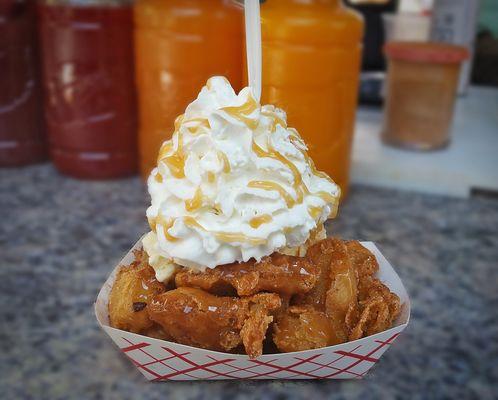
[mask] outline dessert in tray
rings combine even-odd
[[[176,121],[173,137],[162,145],[157,164],[147,181],[152,203],[146,213],[151,230],[142,240],[142,249],[135,251],[135,260],[129,265],[123,265],[116,276],[109,298],[109,319],[112,327],[136,333],[201,348],[234,353],[244,353],[253,359],[264,353],[302,351],[346,342],[389,329],[400,311],[400,299],[375,277],[379,266],[374,256],[358,242],[326,237],[323,223],[336,215],[340,193],[338,186],[324,173],[317,171],[298,132],[287,126],[285,112],[270,105],[260,106],[247,87],[237,95],[225,78],[215,77],[209,80],[196,99]]]

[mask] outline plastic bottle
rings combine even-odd
[[[42,47],[45,96],[45,114],[49,135],[51,156],[57,168],[62,172],[79,178],[104,179],[124,176],[136,172],[136,120],[134,84],[132,20],[133,16],[131,4],[126,0],[79,1],[75,0],[43,0],[39,3],[40,35]]]
[[[270,103],[282,108],[287,112],[289,125],[297,129],[308,145],[310,154],[318,169],[325,171],[339,184],[344,196],[348,188],[351,149],[361,60],[363,25],[363,20],[357,13],[343,6],[339,0],[268,0],[261,5],[263,59],[262,82],[262,104]]]
[[[18,166],[41,161],[46,158],[46,147],[41,106],[41,102],[38,59],[36,41],[36,28],[34,0],[2,0],[0,4],[0,166]]]
[[[173,131],[174,120],[196,96],[209,77],[216,75],[222,75],[228,78],[235,90],[241,90],[243,53],[242,44],[242,10],[231,1],[223,0],[138,0],[135,5],[136,80],[138,87],[139,109],[139,136],[140,170],[145,179],[156,163],[159,147],[163,141],[170,138]]]

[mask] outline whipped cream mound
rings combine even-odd
[[[147,210],[147,216],[151,229],[142,242],[159,281],[166,281],[179,266],[201,271],[228,263],[246,261],[252,258],[258,260],[280,249],[303,245],[308,240],[311,231],[337,212],[340,188],[325,174],[316,170],[306,151],[306,146],[296,130],[287,126],[285,112],[270,105],[261,106],[255,99],[250,89],[245,88],[237,95],[224,77],[212,77],[202,89],[197,98],[175,122],[175,130],[172,139],[164,142],[159,153],[157,166],[148,177],[148,188],[151,198],[151,205]]]

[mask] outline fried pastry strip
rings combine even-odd
[[[109,317],[111,326],[116,328],[125,330],[136,333],[140,333],[153,325],[146,311],[152,296],[164,292],[166,289],[164,285],[156,280],[154,270],[148,263],[148,256],[143,250],[135,252],[135,261],[128,266],[123,267],[119,270],[111,291],[109,298]]]
[[[380,332],[390,328],[400,313],[401,309],[400,300],[398,296],[392,292],[376,278],[369,277],[365,277],[360,280],[359,291],[359,315],[357,323],[352,328],[349,336],[349,340],[354,340]]]
[[[218,295],[226,295],[232,293],[234,288],[238,296],[249,296],[262,291],[267,291],[284,295],[303,294],[312,289],[315,284],[317,276],[316,267],[304,258],[275,253],[272,255],[264,258],[259,262],[251,261],[224,265],[199,273],[187,270],[176,273],[175,282],[177,287],[196,287]]]
[[[347,325],[347,320],[356,320],[358,313],[358,277],[357,272],[352,263],[348,253],[348,249],[342,241],[336,239],[329,242],[334,255],[330,268],[330,273],[331,285],[326,295],[325,311],[342,342],[346,342],[349,332],[349,328]]]
[[[357,315],[354,317],[348,316],[347,324],[350,329],[349,340],[354,340],[377,333],[390,328],[399,314],[401,309],[399,297],[392,292],[374,276],[378,272],[379,267],[374,255],[357,241],[348,241],[346,244],[350,258],[358,273],[359,278],[358,289],[359,306]]]
[[[360,280],[364,277],[370,277],[377,273],[379,269],[378,263],[374,255],[366,248],[357,241],[346,241],[345,244],[347,248],[347,251],[352,263],[356,269]]]
[[[323,311],[318,311],[313,306],[307,305],[302,306],[291,306],[284,312],[277,315],[274,326],[273,339],[275,344],[280,351],[285,352],[299,351],[324,347],[332,344],[341,342],[342,338],[338,336],[330,320]]]
[[[343,342],[347,340],[348,330],[345,322],[347,313],[350,317],[357,314],[358,298],[357,281],[358,279],[356,271],[352,264],[348,253],[348,249],[343,241],[335,238],[329,238],[319,242],[309,248],[307,256],[319,269],[320,273],[317,283],[314,289],[307,294],[301,297],[296,299],[296,304],[303,305],[313,305],[318,311],[322,311],[329,317],[334,328],[339,341],[334,344]]]
[[[272,313],[281,306],[280,297],[276,294],[264,293],[245,298],[219,297],[197,288],[182,287],[155,296],[147,310],[151,319],[161,325],[165,333],[173,338],[176,342],[212,350],[225,351],[232,351],[242,343],[248,355],[252,358],[257,357],[262,354],[262,345],[268,326],[273,320]]]
[[[282,351],[296,351],[336,344],[344,342],[348,339],[349,330],[346,324],[346,318],[357,320],[358,299],[357,282],[357,275],[348,255],[347,248],[341,240],[330,238],[321,241],[310,247],[307,253],[307,257],[318,269],[318,278],[314,288],[306,294],[297,296],[293,300],[294,306],[289,307],[286,311],[279,313],[276,320],[273,338],[278,348]]]
[[[305,295],[299,296],[293,301],[298,306],[291,306],[277,316],[273,337],[276,345],[282,351],[295,351],[321,347],[359,338],[377,333],[390,328],[400,312],[400,302],[398,296],[392,292],[373,275],[378,272],[379,267],[374,255],[357,241],[343,242],[336,239],[327,239],[311,247],[308,251],[307,257],[319,267],[319,276],[315,288]]]

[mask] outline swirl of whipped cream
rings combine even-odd
[[[212,77],[198,96],[177,119],[172,139],[164,142],[159,153],[157,166],[151,173],[147,182],[152,204],[146,212],[152,230],[144,239],[143,244],[159,280],[165,281],[177,265],[197,270],[254,258],[258,260],[281,248],[299,246],[305,242],[314,228],[336,213],[340,191],[339,187],[325,174],[316,170],[306,152],[307,148],[296,130],[287,126],[285,112],[270,105],[260,106],[249,88],[245,88],[237,95],[224,77]]]

